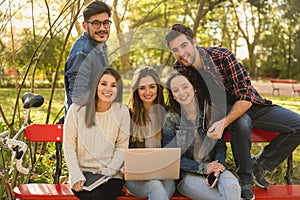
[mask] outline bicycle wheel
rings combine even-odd
[[[0,199],[5,200],[12,200],[14,199],[13,194],[13,192],[8,182],[5,180],[4,184],[2,188],[2,198]]]

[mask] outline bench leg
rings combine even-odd
[[[56,170],[54,176],[54,184],[58,184],[60,183],[60,179],[62,168],[62,144],[61,142],[57,142],[55,143],[56,149]]]
[[[275,92],[276,90],[279,97],[280,95],[279,88],[273,88],[272,96],[273,94],[274,96]]]
[[[292,152],[291,154],[287,159],[287,170],[285,178],[288,185],[291,185],[292,183],[291,177],[293,174],[293,161]]]

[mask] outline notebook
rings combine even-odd
[[[180,164],[181,148],[133,148],[125,150],[124,161],[124,180],[146,180],[157,179],[161,180],[170,179],[179,179]]]
[[[111,178],[101,174],[93,174],[92,172],[84,171],[83,173],[84,177],[85,175],[86,181],[83,186],[83,189],[88,191],[92,191],[93,190],[100,185],[105,183]]]

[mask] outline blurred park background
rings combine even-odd
[[[300,8],[298,0],[158,0],[106,0],[113,9],[111,35],[108,41],[110,64],[122,74],[126,88],[128,88],[134,70],[140,66],[145,65],[153,66],[161,77],[165,78],[168,74],[174,59],[162,40],[166,30],[174,23],[184,23],[192,28],[200,46],[220,46],[230,49],[249,72],[254,84],[264,97],[273,99],[277,103],[300,113],[299,96],[293,96],[287,91],[280,96],[271,96],[272,90],[269,80],[273,78],[300,80]],[[76,0],[72,1],[64,0],[46,0],[42,1],[34,0],[0,0],[0,56],[0,131],[10,129],[13,133],[21,126],[24,115],[24,110],[19,100],[23,93],[29,91],[45,95],[45,104],[32,112],[31,117],[32,123],[55,123],[62,114],[64,97],[63,82],[63,75],[64,65],[73,42],[82,34],[82,8],[91,1]],[[38,144],[34,152],[42,158],[40,163],[35,164],[30,177],[22,180],[32,182],[49,182],[53,181],[55,157],[54,144],[49,144],[45,147]],[[271,183],[284,183],[284,176],[286,168],[285,162],[272,174],[268,174]],[[300,152],[299,147],[294,153],[294,183],[300,184]],[[258,153],[264,144],[254,144],[252,153]],[[68,175],[64,165],[63,171],[62,182],[65,182]],[[127,89],[124,93],[124,103],[127,103],[129,94]],[[233,166],[231,151],[229,149],[229,166]],[[25,163],[30,166],[30,158]],[[14,181],[14,185],[22,182]],[[36,150],[43,147],[44,151]]]

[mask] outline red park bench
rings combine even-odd
[[[57,183],[55,184],[39,183],[29,183],[20,185],[14,188],[14,194],[16,199],[27,200],[78,200],[76,196],[72,192],[70,186],[67,184],[61,184]],[[254,187],[255,199],[258,200],[264,200],[268,199],[277,200],[300,200],[300,185],[291,185],[292,161],[292,154],[288,160],[288,168],[286,176],[287,181],[288,185],[270,185],[268,190],[261,189],[257,187]],[[42,124],[33,124],[27,128],[25,132],[25,136],[28,141],[37,142],[52,142],[61,143],[63,139],[63,125],[55,124],[50,125]],[[252,142],[268,142],[272,140],[278,133],[274,132],[267,132],[256,129],[254,129],[252,135]],[[144,198],[140,198],[134,197],[125,192],[123,196],[118,197],[117,200],[145,200]],[[189,198],[182,196],[176,193],[170,200],[190,200]],[[229,141],[229,135],[227,132],[225,136],[227,141]],[[61,152],[56,155],[61,155]],[[59,159],[58,162],[62,162]],[[60,148],[61,151],[61,145]]]
[[[272,92],[272,96],[277,90],[277,94],[280,95],[280,90],[288,90],[292,91],[292,96],[293,96],[298,93],[299,97],[300,95],[300,89],[296,89],[295,85],[297,84],[297,81],[292,79],[270,79],[270,81],[272,84],[273,91]],[[287,85],[287,83],[290,87],[289,88],[281,86],[284,84]]]

